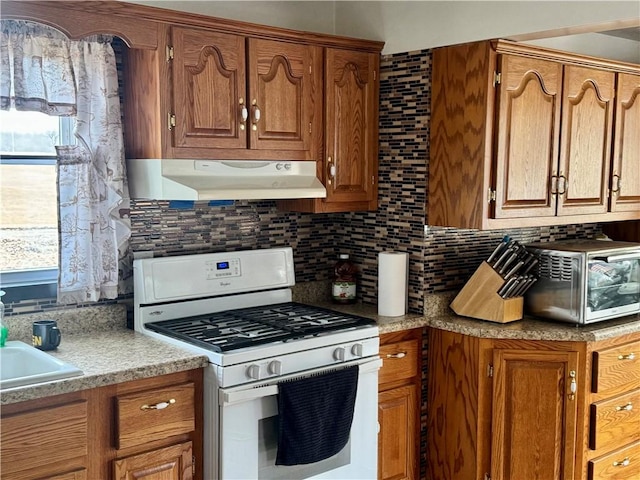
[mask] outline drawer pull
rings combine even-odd
[[[389,358],[396,358],[401,359],[399,358],[403,358],[408,354],[405,352],[398,352],[400,353],[391,354],[387,354],[386,357]]]
[[[622,461],[614,461],[613,464],[614,467],[627,467],[631,463],[629,457],[625,457]]]
[[[616,406],[616,411],[631,411],[633,408],[633,406],[631,402],[629,402],[625,405],[621,406]]]
[[[635,354],[633,353],[629,353],[631,354],[622,354],[618,356],[618,360],[634,360],[635,358]]]
[[[171,405],[176,403],[176,400],[172,398],[165,402],[161,402],[154,405],[151,405],[145,404],[140,407],[141,410],[161,410],[166,408],[170,406]]]

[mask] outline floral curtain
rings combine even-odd
[[[0,108],[7,109],[14,105],[17,110],[33,110],[56,115],[75,115],[77,145],[56,147],[58,157],[59,251],[58,303],[82,303],[118,297],[119,261],[125,258],[130,229],[128,218],[129,198],[124,167],[124,150],[115,56],[108,36],[96,36],[73,42],[54,29],[29,22],[3,20],[0,46]]]

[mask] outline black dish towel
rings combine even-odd
[[[287,466],[314,463],[330,457],[341,451],[348,441],[353,417],[358,381],[358,365],[347,368],[288,382],[278,384],[279,435],[276,465]]]

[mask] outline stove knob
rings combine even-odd
[[[345,359],[346,349],[343,347],[339,347],[334,350],[333,355],[334,359],[340,361],[345,361]]]
[[[351,351],[352,355],[356,357],[362,357],[363,355],[363,346],[361,343],[357,343],[352,346]]]
[[[268,369],[271,374],[276,375],[281,375],[282,373],[282,362],[278,360],[274,360],[269,363]]]
[[[259,380],[260,378],[260,365],[256,364],[255,364],[248,366],[246,373],[248,377],[254,379]]]

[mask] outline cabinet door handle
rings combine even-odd
[[[246,106],[243,98],[240,98],[239,100],[241,120],[240,125],[240,130],[245,130],[248,117],[248,110]]]
[[[558,188],[562,188],[562,191],[557,191],[558,195],[562,195],[566,194],[567,190],[567,178],[563,175],[561,174],[558,178]]]
[[[631,353],[627,354],[622,354],[618,356],[618,360],[633,360],[635,359],[635,355],[634,353]]]
[[[154,405],[151,405],[145,404],[140,407],[141,410],[161,410],[166,408],[170,406],[171,405],[176,403],[176,400],[172,398],[164,402],[160,402]]]
[[[336,174],[336,167],[331,156],[329,156],[327,160],[327,168],[328,184],[332,184],[332,179],[334,179]]]
[[[633,406],[631,402],[629,402],[625,405],[620,406],[616,406],[616,411],[629,411],[633,410]]]
[[[399,353],[392,354],[388,354],[387,353],[386,358],[396,358],[401,359],[399,358],[403,358],[408,354],[405,352],[397,352]]]
[[[572,370],[572,371],[568,372],[571,379],[570,384],[570,392],[568,396],[569,400],[574,400],[577,389],[576,372]]]
[[[627,467],[631,462],[629,457],[625,457],[622,461],[614,461],[613,464],[614,467]]]
[[[253,99],[252,103],[253,113],[253,119],[252,130],[256,131],[257,129],[257,125],[261,117],[261,111],[258,105],[257,104],[257,100]]]
[[[612,178],[612,188],[611,192],[616,194],[616,196],[620,196],[621,184],[621,177],[616,173],[615,172]]]
[[[558,193],[558,177],[554,172],[552,176],[551,177],[551,194],[554,195]]]

